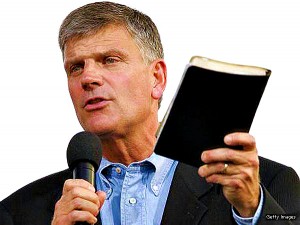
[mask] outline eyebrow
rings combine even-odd
[[[101,52],[92,52],[94,53],[78,56],[72,57],[64,62],[64,68],[67,70],[69,66],[69,65],[73,65],[75,64],[84,62],[85,57],[86,58],[91,58],[89,57],[95,58],[102,59],[109,56],[118,56],[123,60],[125,61],[128,57],[130,55],[125,51],[120,50],[120,49],[113,48],[111,49],[105,50]]]

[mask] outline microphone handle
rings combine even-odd
[[[73,170],[73,178],[76,179],[83,179],[87,181],[93,185],[95,188],[95,170],[93,165],[89,162],[79,162],[75,168]]]
[[[95,188],[95,170],[93,165],[89,162],[79,162],[75,168],[74,167],[73,174],[73,178],[76,179],[83,179],[87,181],[93,185]],[[74,225],[91,225],[86,222],[76,222],[76,224]]]

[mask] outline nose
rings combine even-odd
[[[103,85],[103,78],[101,74],[101,69],[97,66],[96,62],[90,61],[86,61],[84,66],[84,70],[81,76],[81,85],[84,90],[89,91],[90,91],[98,87]]]

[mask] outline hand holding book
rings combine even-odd
[[[200,176],[205,178],[207,182],[221,185],[224,196],[228,201],[239,213],[243,217],[253,217],[260,202],[259,173],[259,161],[254,137],[248,134],[256,111],[270,75],[271,71],[260,67],[237,65],[213,60],[197,56],[192,58],[185,71],[182,79],[158,132],[158,138],[155,148],[156,153],[191,165],[199,168],[198,172]],[[237,150],[239,146],[241,150]]]

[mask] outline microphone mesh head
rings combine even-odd
[[[67,161],[69,167],[72,171],[78,162],[89,162],[94,165],[95,170],[97,170],[100,164],[102,157],[102,152],[101,141],[99,137],[95,134],[88,132],[82,131],[84,132],[80,132],[73,136],[69,143],[67,150]]]

